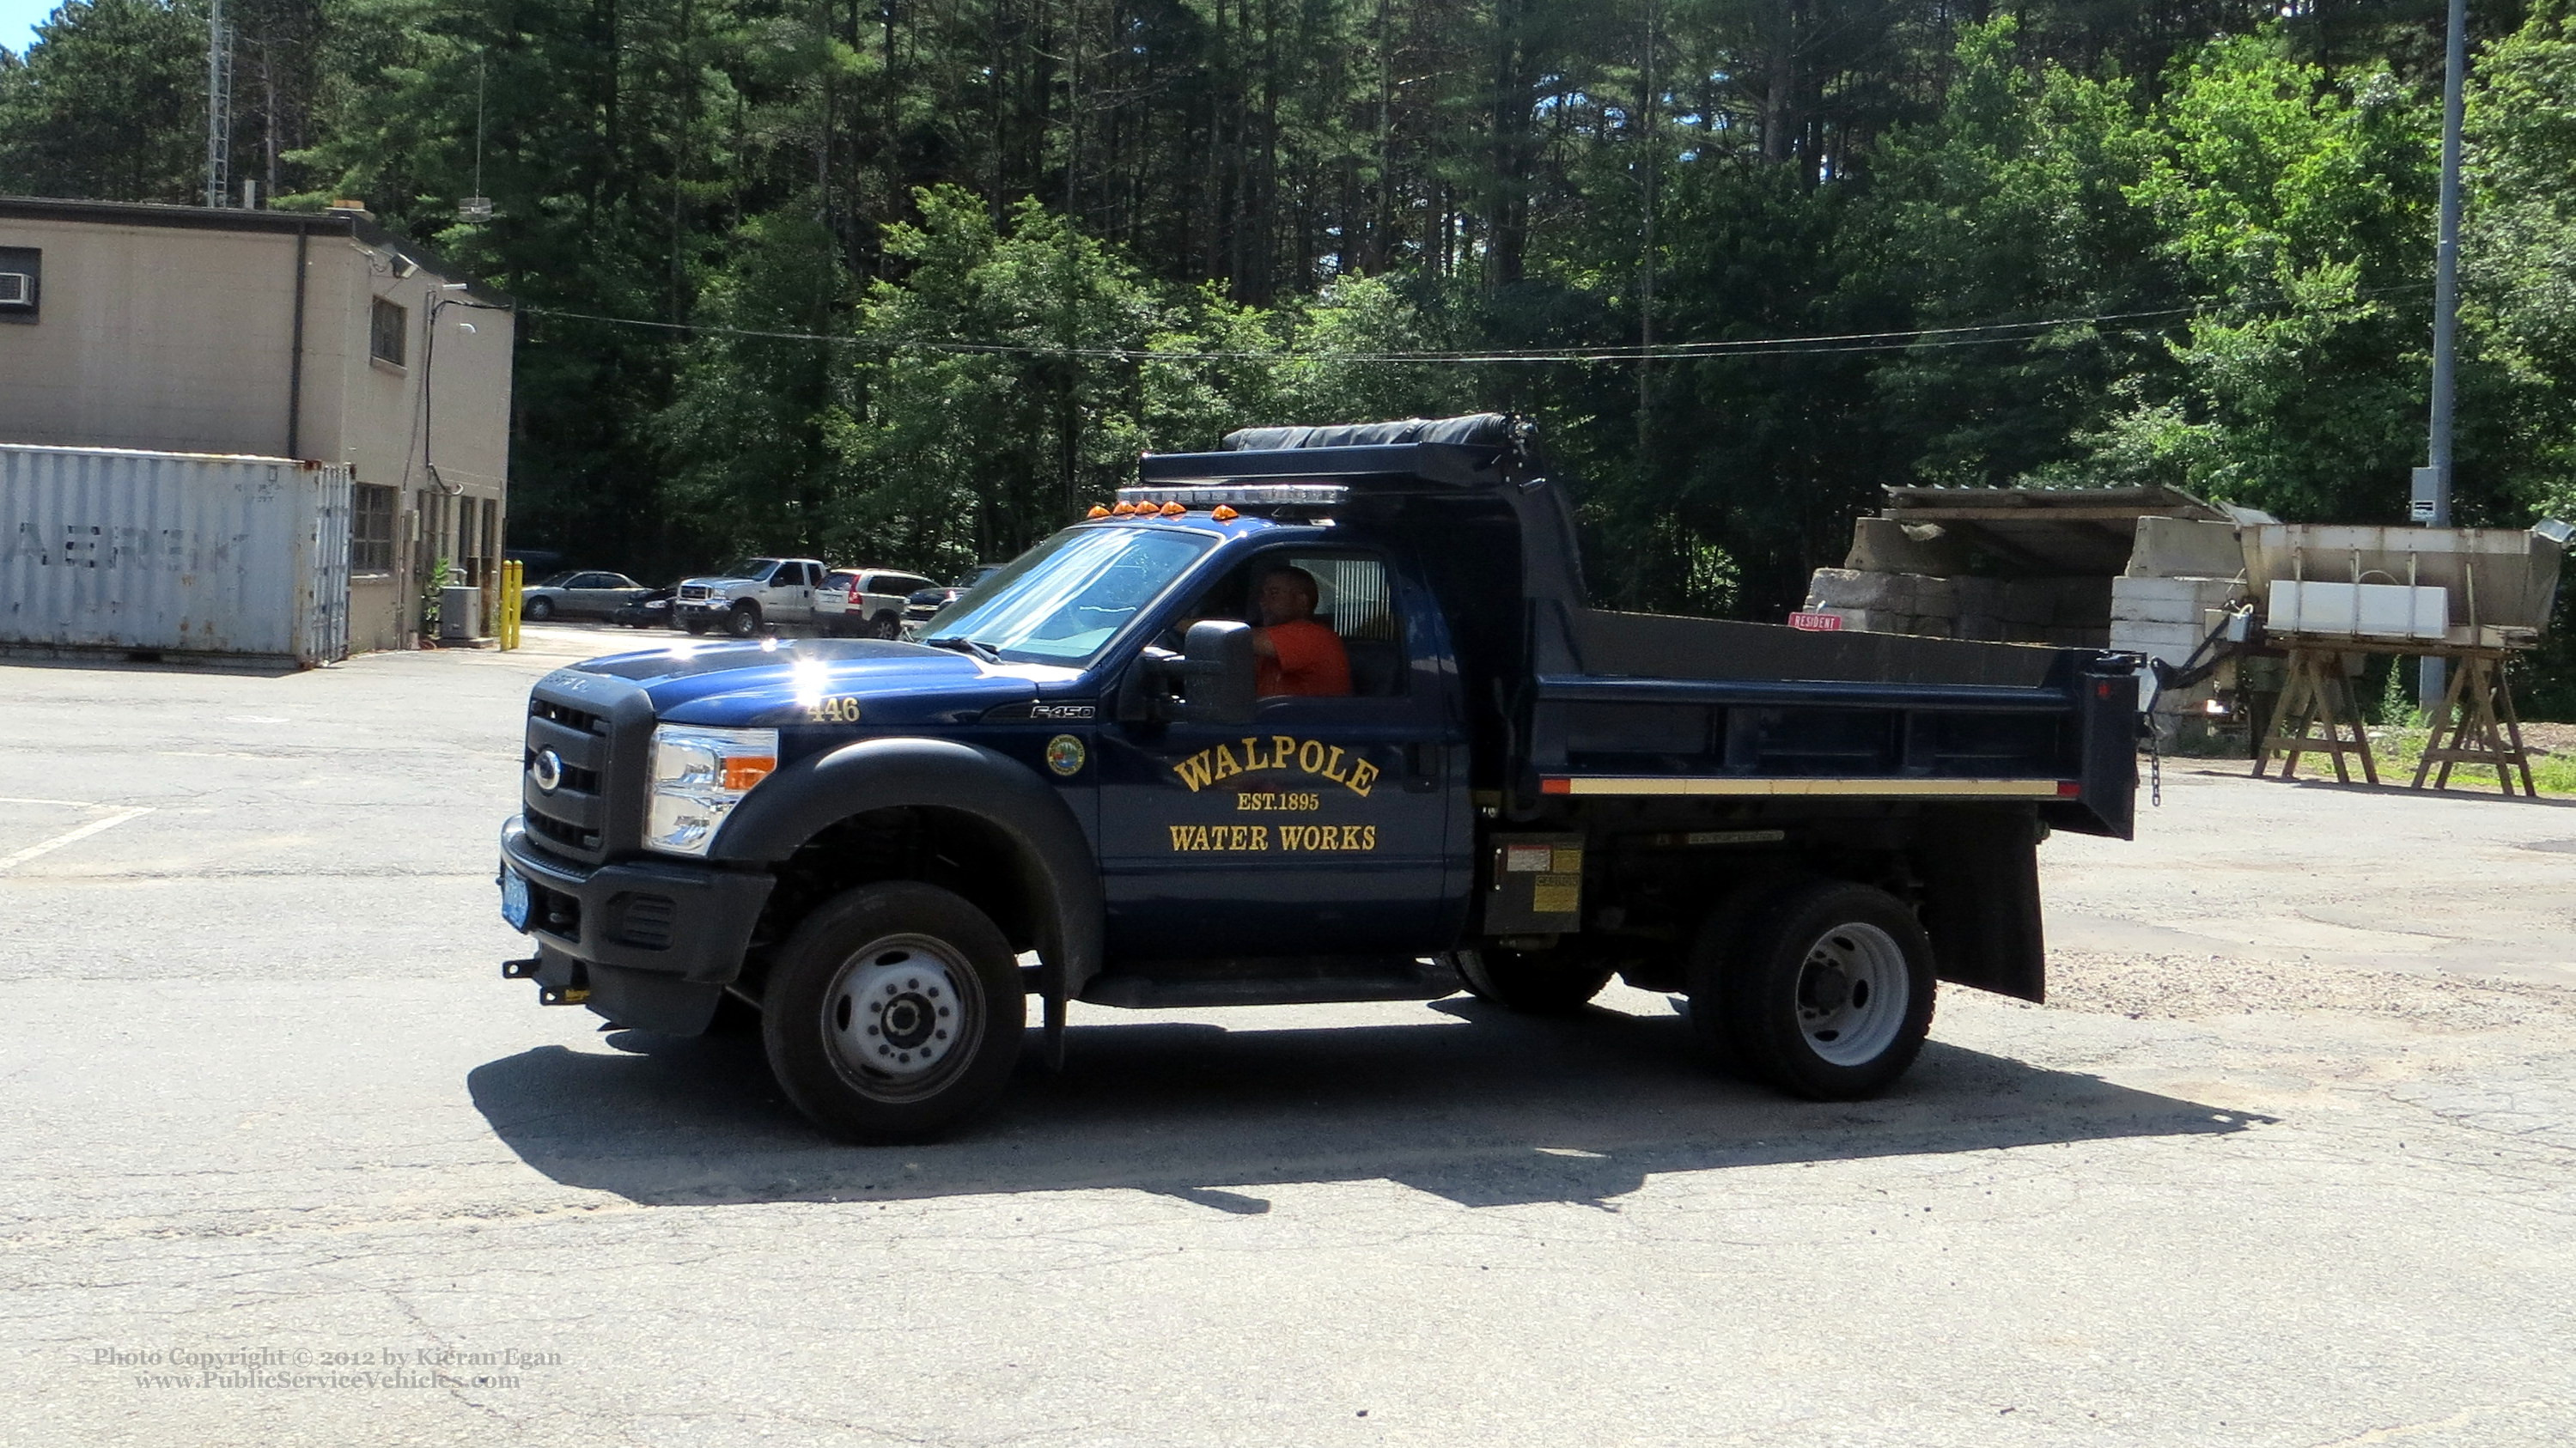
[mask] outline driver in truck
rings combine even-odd
[[[1313,618],[1320,604],[1320,588],[1314,576],[1301,568],[1287,566],[1270,570],[1259,579],[1253,600],[1261,625],[1254,630],[1254,650],[1257,657],[1256,691],[1259,696],[1348,696],[1352,691],[1346,650],[1333,628]]]

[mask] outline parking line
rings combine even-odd
[[[0,856],[0,873],[4,873],[23,863],[151,812],[153,807],[131,807],[6,856]]]

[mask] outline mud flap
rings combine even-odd
[[[2036,865],[2037,819],[2029,808],[1960,808],[1926,811],[1914,850],[1914,866],[1924,886],[1922,920],[1934,952],[1938,979],[2039,1003],[2045,997],[2045,952]]]

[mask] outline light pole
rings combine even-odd
[[[2453,475],[2453,423],[2458,295],[2458,263],[2461,216],[2461,160],[2466,56],[2465,0],[2449,0],[2436,266],[2436,287],[2427,466],[2415,470],[2411,521],[2433,527],[2449,527],[2452,519]],[[2427,712],[2439,708],[2444,692],[2445,668],[2443,659],[2429,656],[2420,661],[2419,700]]]

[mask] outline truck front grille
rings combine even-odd
[[[694,601],[704,600],[709,597],[709,589],[704,586],[684,586],[678,590],[678,597],[683,600]]]
[[[585,863],[598,863],[640,844],[642,773],[652,720],[644,692],[620,679],[577,680],[574,690],[542,681],[531,694],[523,755],[522,816],[532,840],[549,853]],[[539,787],[539,757],[552,753],[558,774],[553,789]]]

